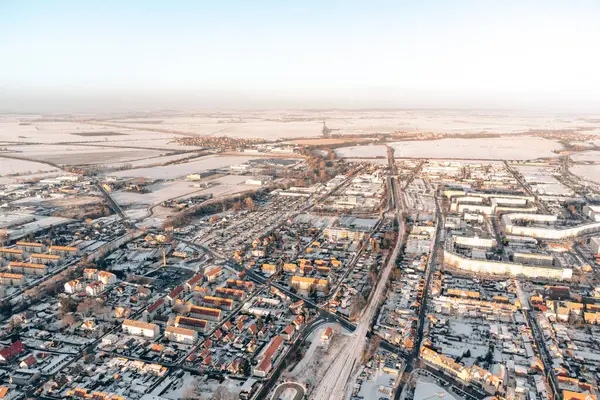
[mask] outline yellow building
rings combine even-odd
[[[300,276],[293,276],[290,281],[290,285],[298,290],[309,291],[315,289],[320,292],[325,292],[328,288],[329,284],[328,280],[324,279],[320,279],[304,277]]]

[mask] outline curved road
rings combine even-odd
[[[274,400],[278,400],[283,392],[287,389],[293,389],[296,391],[296,395],[294,396],[293,400],[300,400],[304,397],[305,393],[305,388],[298,383],[294,382],[289,382],[281,384],[277,387],[271,399]]]

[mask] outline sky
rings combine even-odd
[[[0,0],[0,111],[73,111],[101,109],[124,109],[222,107],[423,107],[594,110],[600,107],[600,1],[540,1],[482,0],[356,1],[298,0],[138,1],[60,1]]]

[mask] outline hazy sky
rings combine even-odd
[[[248,106],[451,107],[547,107],[590,110],[600,106],[600,1],[457,0],[369,1],[286,0],[136,1],[50,1],[0,0],[0,109],[55,107],[61,110],[93,105],[124,107]]]

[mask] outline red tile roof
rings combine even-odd
[[[178,286],[172,290],[171,293],[169,293],[168,297],[172,299],[176,299],[182,292],[184,288],[182,287],[184,286]]]
[[[148,307],[147,311],[151,313],[158,309],[160,306],[164,304],[164,298],[161,298]]]
[[[8,361],[11,360],[16,357],[20,354],[24,352],[25,350],[23,343],[20,341],[16,341],[9,346],[1,350],[0,351],[0,355],[3,359]]]

